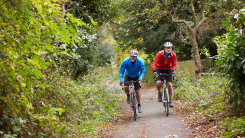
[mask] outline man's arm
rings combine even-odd
[[[145,72],[145,66],[143,61],[141,61],[140,68],[140,75],[141,76],[138,78],[142,80],[144,76]]]
[[[152,64],[152,68],[153,74],[155,77],[157,74],[156,70],[157,66],[157,62],[158,63],[160,59],[159,54],[162,55],[158,52],[156,55]]]
[[[172,71],[173,75],[175,75],[176,68],[177,58],[175,54],[173,57],[172,68],[173,73]]]

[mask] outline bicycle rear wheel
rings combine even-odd
[[[165,108],[166,116],[170,115],[169,114],[169,98],[167,89],[165,87],[164,92],[164,98]]]

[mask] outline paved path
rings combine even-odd
[[[141,104],[143,112],[138,114],[136,122],[133,119],[133,115],[132,110],[126,102],[125,100],[126,98],[123,91],[120,91],[120,93],[123,97],[120,102],[123,109],[119,113],[115,121],[109,130],[105,131],[100,137],[104,137],[109,138],[107,137],[120,138],[159,138],[172,137],[187,138],[189,133],[193,132],[183,123],[183,119],[175,113],[175,111],[170,107],[170,113],[168,117],[165,115],[163,104],[157,101],[157,92],[153,89],[141,89]]]

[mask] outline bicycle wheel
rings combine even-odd
[[[137,108],[136,101],[135,93],[132,93],[131,99],[132,103],[132,107],[134,115],[134,120],[136,121],[137,112]]]
[[[170,115],[169,114],[169,100],[167,88],[164,89],[164,94],[165,108],[166,116]]]
[[[136,112],[137,108],[138,107],[134,106],[134,121],[136,121],[137,114],[137,110]]]
[[[135,102],[134,95],[135,94],[131,93],[131,105],[133,112],[134,110]]]

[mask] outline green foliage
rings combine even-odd
[[[174,40],[175,36],[173,34],[176,32],[177,24],[170,21],[164,13],[165,12],[161,12],[162,9],[160,4],[162,4],[165,2],[160,2],[156,0],[152,1],[146,0],[144,1],[130,1],[124,5],[123,5],[126,10],[125,13],[125,20],[115,23],[114,39],[117,40],[121,48],[124,50],[130,47],[132,48],[136,48],[139,50],[143,50],[145,54],[149,54],[149,57],[155,55],[158,51],[163,49],[163,43],[167,41]],[[153,60],[152,58],[149,59]]]
[[[224,137],[228,138],[233,137],[244,135],[243,136],[245,135],[245,116],[244,116],[240,118],[233,117],[235,118],[231,118],[227,117],[223,122],[220,122],[221,128],[222,129],[221,136]]]
[[[220,76],[205,76],[201,79],[197,81],[193,80],[194,76],[190,75],[187,71],[181,73],[180,79],[172,84],[177,88],[174,88],[174,98],[182,100],[183,104],[191,115],[194,122],[200,123],[203,122],[213,122],[213,124],[221,130],[221,137],[229,137],[244,136],[245,129],[245,117],[238,118],[234,117],[231,117],[231,115],[234,115],[234,109],[230,110],[231,106],[227,103],[228,101],[225,91],[225,86],[229,80]]]
[[[217,76],[214,76],[202,77],[202,79],[197,81],[193,79],[195,78],[193,75],[186,71],[181,73],[181,76],[178,76],[180,79],[175,82],[174,83],[175,88],[176,86],[174,93],[174,98],[177,99],[183,100],[183,101],[186,105],[189,110],[190,113],[200,112],[204,112],[199,116],[204,119],[216,118],[215,116],[224,109],[225,109],[226,101],[224,100],[225,96],[223,88],[219,86],[221,86],[225,84],[226,80],[221,77]]]
[[[126,4],[121,6],[125,9],[124,16],[119,22],[115,23],[114,37],[118,42],[122,49],[131,48],[136,48],[139,50],[143,50],[149,57],[152,61],[152,56],[155,56],[156,52],[163,49],[163,43],[167,41],[171,41],[174,45],[173,49],[177,56],[178,61],[183,61],[192,59],[191,54],[194,53],[190,50],[192,49],[190,41],[190,32],[187,27],[183,24],[178,24],[174,21],[176,21],[184,19],[191,28],[194,25],[193,16],[191,13],[190,1],[183,0],[175,1],[167,0],[163,1],[157,0],[133,0],[125,3]],[[241,7],[245,3],[242,1],[216,1],[209,1],[205,2],[205,16],[209,19],[199,28],[196,39],[199,49],[203,49],[204,45],[212,57],[213,56],[217,55],[217,47],[215,43],[210,40],[217,35],[223,35],[226,31],[222,28],[220,28],[221,20],[226,19],[228,13],[234,8]],[[197,22],[201,20],[200,10],[200,1],[195,1],[194,6],[196,15],[195,15]],[[206,54],[202,54],[200,58],[207,58]]]
[[[92,63],[96,49],[88,46],[93,39],[93,35],[86,33],[86,29],[91,29],[90,25],[86,24],[81,20],[68,13],[66,14],[65,19],[61,18],[61,5],[63,1],[57,0],[16,0],[0,3],[0,26],[1,30],[0,39],[0,126],[0,137],[50,137],[54,136],[61,137],[72,137],[75,135],[79,137],[85,133],[94,131],[96,126],[104,121],[106,121],[114,116],[114,107],[118,104],[114,92],[106,87],[98,77],[102,77],[97,74],[92,73],[87,76],[83,76],[83,80],[75,82],[69,78],[70,74],[73,78],[77,71],[81,71],[80,75],[88,70],[88,65]]]
[[[244,85],[245,77],[245,45],[244,47],[245,39],[244,24],[245,20],[245,16],[244,11],[240,11],[239,13],[234,16],[233,13],[227,20],[230,22],[224,21],[223,22],[222,26],[226,28],[227,31],[229,31],[228,33],[221,36],[218,36],[214,38],[214,42],[216,42],[220,49],[219,51],[219,55],[217,56],[218,60],[217,64],[221,67],[222,67],[224,73],[226,73],[230,81],[229,81],[225,87],[230,88],[231,92],[227,90],[226,94],[229,99],[229,104],[234,104],[238,106],[240,105],[240,103],[245,101],[245,83]]]
[[[121,3],[124,1],[106,0],[72,0],[68,2],[65,5],[67,9],[73,9],[70,11],[75,17],[80,18],[81,18],[87,23],[92,23],[94,19],[94,21],[95,21],[101,25],[102,24],[106,22],[108,22],[117,17],[120,13],[120,9]],[[91,20],[92,17],[93,20]]]

